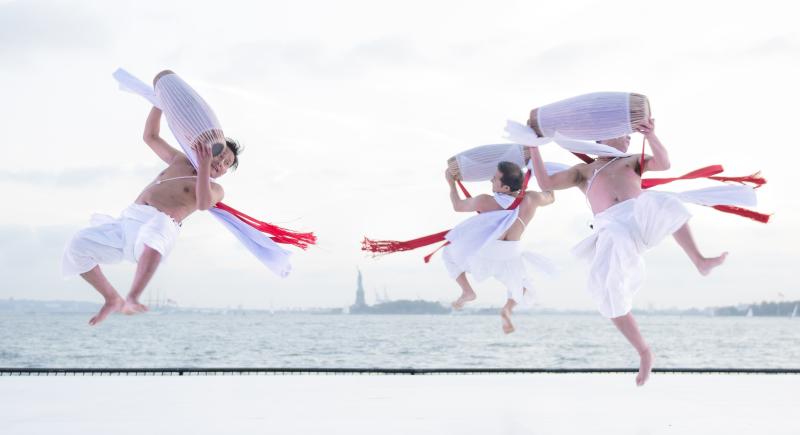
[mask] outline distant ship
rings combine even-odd
[[[389,301],[384,290],[384,299],[373,305],[366,305],[362,273],[358,270],[356,297],[355,303],[343,311],[345,314],[391,314],[395,315],[406,314],[449,314],[451,310],[437,302],[421,300],[403,300]]]

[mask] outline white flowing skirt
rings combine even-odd
[[[547,258],[529,251],[522,250],[521,241],[514,241],[494,240],[469,257],[462,263],[458,263],[454,258],[448,245],[444,248],[443,259],[451,278],[455,279],[462,273],[468,272],[479,282],[491,277],[501,282],[507,288],[507,297],[513,300],[522,307],[530,307],[535,300],[535,290],[532,278],[532,269],[537,269],[541,272],[552,274],[554,269],[553,265]]]
[[[66,277],[78,275],[87,272],[99,264],[111,264],[126,260],[137,263],[146,245],[162,254],[162,261],[169,255],[177,238],[180,226],[168,215],[151,206],[138,204],[132,204],[121,213],[117,219],[107,215],[94,214],[91,220],[91,226],[79,231],[67,245],[62,258],[62,274]]]
[[[574,254],[589,261],[591,263],[587,289],[602,315],[608,318],[613,318],[625,315],[632,309],[633,298],[643,285],[645,274],[645,265],[642,254],[676,231],[690,219],[691,215],[684,205],[675,194],[653,191],[646,191],[638,197],[619,203],[596,215],[594,222],[594,233],[572,249]]]

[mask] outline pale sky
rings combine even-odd
[[[560,1],[545,2],[385,1],[230,1],[205,5],[192,1],[0,1],[0,119],[6,133],[0,188],[5,194],[0,223],[0,298],[102,300],[81,279],[61,280],[60,254],[72,234],[87,224],[91,213],[119,214],[164,165],[140,139],[149,107],[142,98],[118,91],[110,73],[121,66],[147,81],[161,69],[174,69],[200,92],[214,109],[227,134],[246,145],[239,170],[220,179],[229,204],[266,221],[319,234],[319,246],[293,254],[293,273],[285,280],[272,275],[210,215],[199,211],[185,222],[178,243],[149,286],[185,306],[340,307],[353,303],[357,267],[363,270],[368,301],[385,288],[391,298],[454,299],[460,290],[448,277],[439,255],[428,265],[421,261],[430,248],[373,259],[360,251],[361,237],[407,239],[448,229],[470,215],[452,212],[443,175],[448,156],[480,144],[500,143],[505,119],[524,121],[530,108],[592,91],[632,91],[649,95],[660,138],[669,150],[675,175],[709,164],[723,164],[735,176],[761,170],[770,182],[759,193],[759,210],[776,213],[768,226],[693,205],[691,224],[702,251],[710,255],[730,250],[728,262],[708,277],[700,277],[672,239],[648,253],[648,282],[636,300],[636,307],[711,306],[770,300],[800,299],[800,286],[791,271],[797,267],[800,206],[793,181],[799,94],[800,39],[791,2],[771,0],[736,4],[718,2]],[[594,309],[584,287],[586,267],[570,256],[569,249],[589,232],[590,213],[579,191],[558,192],[556,204],[540,211],[524,237],[527,246],[561,264],[561,276],[539,280],[540,304],[548,308]],[[128,291],[135,265],[121,264],[104,269],[122,294]],[[502,304],[505,291],[489,280],[476,285],[480,304]],[[547,160],[576,164],[573,156],[552,146],[542,148]],[[470,185],[474,192],[488,192],[489,183]],[[669,186],[678,191],[698,185]],[[634,135],[632,151],[642,139]]]

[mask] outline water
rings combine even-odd
[[[639,364],[635,353],[609,321],[596,315],[529,315],[515,317],[517,332],[504,337],[498,316],[380,316],[285,314],[214,315],[210,314],[151,314],[131,317],[113,316],[96,328],[87,327],[88,314],[0,314],[0,367],[121,367],[257,367],[512,368],[598,368],[635,367]],[[640,328],[656,354],[656,367],[783,368],[800,368],[800,319],[779,318],[639,316]]]

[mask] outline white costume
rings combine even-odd
[[[196,168],[197,160],[192,145],[196,142],[208,143],[225,143],[225,138],[215,114],[208,105],[190,86],[174,73],[160,77],[155,88],[146,84],[123,69],[119,69],[112,74],[123,90],[142,96],[164,112],[169,126],[185,154]],[[277,275],[283,277],[288,276],[291,270],[289,259],[291,252],[281,247],[266,235],[250,226],[230,213],[217,207],[212,207],[209,211],[252,253],[265,265]]]
[[[119,218],[98,214],[92,215],[91,226],[79,231],[72,239],[65,249],[62,261],[62,272],[65,277],[78,275],[89,271],[99,264],[109,264],[127,260],[137,263],[146,245],[162,254],[161,262],[168,256],[176,240],[180,225],[169,216],[151,206],[138,204],[134,204],[123,210]]]
[[[594,216],[594,233],[573,248],[573,253],[582,258],[589,260],[591,265],[588,282],[588,290],[602,315],[608,318],[613,318],[625,315],[631,310],[633,298],[642,286],[645,276],[645,264],[642,254],[676,231],[690,219],[691,215],[682,202],[675,194],[655,191],[645,191],[638,197],[621,202]]]
[[[519,208],[511,210],[501,210],[481,213],[466,220],[447,233],[446,238],[450,243],[444,247],[443,259],[451,278],[456,279],[461,273],[469,272],[478,282],[492,276],[506,286],[508,297],[524,307],[532,305],[534,298],[534,289],[528,266],[533,266],[551,274],[553,268],[548,259],[529,251],[522,251],[521,241],[512,241],[498,240],[519,218]],[[509,207],[516,197],[503,194],[495,194],[495,199],[501,207]]]

